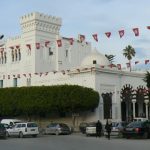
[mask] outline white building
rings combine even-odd
[[[86,40],[81,41],[81,39],[74,39],[72,46],[70,43],[70,39],[63,37],[59,35],[59,31],[61,26],[62,19],[38,13],[32,13],[21,17],[20,23],[22,32],[20,36],[8,39],[5,41],[1,41],[0,48],[0,88],[10,87],[33,86],[47,85],[66,84],[74,84],[89,87],[99,92],[100,96],[100,102],[98,107],[95,111],[88,114],[86,119],[91,120],[95,120],[99,119],[103,121],[103,120],[107,118],[111,118],[114,120],[125,120],[131,116],[139,116],[144,115],[148,118],[148,107],[146,97],[146,85],[143,81],[144,73],[131,72],[119,70],[115,67],[110,67],[110,63],[104,55],[97,52],[97,50],[92,50],[91,43],[84,41]],[[61,40],[63,46],[59,47],[58,45],[58,40]],[[135,89],[136,90],[136,96],[135,100],[132,96]],[[45,45],[47,42],[47,46]]]

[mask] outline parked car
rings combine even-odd
[[[87,124],[89,125],[86,127],[86,136],[95,135],[96,135],[96,122],[92,122]]]
[[[3,119],[2,118],[1,123],[6,124],[10,126],[13,126],[17,123],[23,122],[21,120],[15,119]]]
[[[122,134],[123,132],[123,137],[129,138],[131,137],[135,137],[140,136],[138,137],[148,138],[150,135],[150,121],[146,120],[148,121],[138,121],[132,122],[129,124],[128,124],[126,128],[125,127],[123,131]]]
[[[85,122],[81,122],[83,123],[80,123],[79,127],[80,133],[81,131],[84,135],[86,132],[86,128],[88,125],[89,124]]]
[[[13,125],[15,126],[8,128],[6,133],[8,133],[5,135],[10,136],[17,136],[21,138],[23,138],[25,136],[29,136],[29,135],[33,137],[37,137],[37,136],[39,133],[38,127],[36,123],[32,122],[23,122],[21,123],[16,123],[16,125]]]
[[[122,136],[122,132],[125,127],[126,127],[128,123],[126,122],[122,122],[124,121],[120,122],[112,122],[112,127],[111,134],[109,135],[114,136]],[[104,132],[104,135],[107,135],[106,129]]]
[[[6,136],[6,130],[5,125],[0,123],[0,137],[4,138],[5,140]]]
[[[70,134],[71,133],[70,128],[69,126],[63,123],[51,123],[46,127],[45,132],[45,134],[57,134],[55,135],[64,134]]]
[[[148,119],[146,118],[141,118],[137,117],[139,118],[134,118],[133,121],[146,121]]]

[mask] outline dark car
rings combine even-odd
[[[0,137],[5,138],[6,138],[6,129],[4,124],[0,124]]]
[[[146,120],[148,121],[140,121],[132,122],[126,126],[122,132],[123,136],[124,137],[128,138],[132,137],[136,137],[149,138],[150,134],[150,121]]]
[[[57,134],[55,135],[64,134],[70,134],[71,132],[70,127],[67,125],[63,123],[52,123],[48,125],[45,130],[45,134]]]
[[[81,122],[79,126],[79,129],[81,133],[85,134],[86,132],[86,128],[88,125],[89,124],[85,122]]]

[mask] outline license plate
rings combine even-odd
[[[126,128],[127,131],[132,131],[134,129],[130,128]]]
[[[31,131],[35,131],[35,129],[31,129]]]

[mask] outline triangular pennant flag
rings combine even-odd
[[[61,40],[57,40],[57,43],[58,47],[62,47],[62,41]]]
[[[40,49],[40,43],[36,43],[36,49]]]
[[[109,39],[111,35],[111,32],[106,32],[105,34]]]
[[[15,48],[12,46],[8,48],[13,49]]]
[[[145,64],[148,64],[149,62],[149,60],[145,60]]]
[[[15,47],[18,49],[21,47],[18,45]]]
[[[121,39],[124,35],[124,30],[120,30],[119,32],[118,30],[120,37]]]
[[[31,50],[31,45],[30,44],[26,44],[27,48]]]
[[[146,26],[148,27],[146,28],[150,30],[150,26]]]
[[[47,76],[49,72],[47,72],[46,71],[45,76]]]
[[[135,36],[139,36],[139,29],[137,28],[133,28],[133,33],[134,31]]]
[[[119,70],[121,70],[121,64],[117,64],[118,71]]]
[[[138,64],[139,62],[140,61],[135,61],[135,64]]]
[[[73,45],[74,40],[72,39],[74,38],[69,38],[69,41],[70,45]]]
[[[45,47],[49,47],[50,43],[50,41],[46,41],[45,43]]]
[[[85,39],[85,35],[80,35],[80,40],[82,43]]]
[[[95,41],[98,42],[98,35],[96,34],[94,34],[92,35]]]
[[[23,74],[24,77],[26,77],[26,74]]]
[[[126,63],[128,69],[130,67],[130,63]]]

